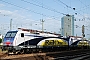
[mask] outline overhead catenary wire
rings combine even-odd
[[[30,9],[28,9],[24,7],[13,4],[13,3],[2,0],[0,0],[1,1],[5,3],[9,4],[22,9],[32,12],[36,14],[41,15],[47,17],[49,17],[53,19],[57,19],[53,16],[50,16],[43,14],[39,12],[34,11]]]
[[[78,10],[76,8],[73,8],[71,6],[69,6],[60,0],[57,0],[58,1],[58,3],[61,3],[66,6],[67,8],[73,9],[75,11],[76,14],[78,13],[79,14],[83,16],[83,20],[85,20],[85,16],[78,12]],[[56,1],[56,0],[53,0],[53,1]],[[88,7],[85,5],[85,7]],[[84,4],[81,2],[81,3]],[[61,6],[61,5],[59,4]],[[57,3],[57,2],[56,2]],[[77,12],[77,13],[76,12]]]
[[[78,9],[74,8],[73,8],[70,6],[69,6],[60,0],[56,0],[60,3],[61,3],[66,6],[66,7],[74,10],[76,15],[78,14],[82,16],[83,16],[84,19],[85,17],[85,16],[79,12],[78,13]]]
[[[71,10],[73,10],[73,13],[75,13],[75,15],[77,15],[77,12],[75,7],[68,6],[68,5],[63,2],[61,0],[52,0],[54,1],[57,3],[61,6],[61,4],[62,4],[66,6],[63,6],[64,8],[66,7],[67,9],[70,8]],[[60,3],[62,3],[60,4]],[[68,11],[69,12],[69,11]],[[69,13],[68,13],[69,14]]]
[[[4,0],[0,0],[0,1],[8,4],[22,9],[32,12],[36,14],[41,15],[48,17],[52,18],[50,19],[55,19],[56,20],[54,16],[49,16],[35,11],[27,9],[27,8],[14,4],[10,2],[8,2]],[[21,26],[22,28],[22,23]],[[60,21],[60,20],[59,19],[59,21]],[[17,27],[17,26],[16,25],[16,27]]]
[[[90,8],[90,5],[86,5],[85,2],[82,2],[81,0],[79,0],[81,4],[83,5],[84,7],[82,7],[82,9],[78,9],[78,11],[82,11],[82,12],[85,11],[87,9]],[[84,10],[82,11],[82,10]],[[88,14],[88,13],[87,14]]]
[[[33,3],[23,0],[20,0],[30,4],[43,8],[57,13],[61,14],[66,15],[66,14],[60,12],[54,9],[50,8],[49,8],[45,6],[42,7],[42,5],[40,5]],[[42,15],[43,16],[47,16],[47,17],[49,16],[35,11],[24,8],[25,7],[18,6],[14,4],[13,3],[14,6],[27,10],[32,12],[36,14]],[[58,1],[65,5],[67,7],[72,9],[72,7],[67,5],[68,4],[66,4],[59,0],[56,1]],[[55,16],[50,16],[54,18],[52,19],[56,19],[56,17]],[[79,14],[83,16],[80,12]],[[2,0],[0,0],[2,1],[4,0]],[[8,2],[6,2],[6,3],[7,3]],[[10,4],[10,3],[9,2],[9,4]],[[12,5],[12,4],[11,3],[11,5]],[[74,8],[74,10],[75,10],[75,9]],[[76,10],[76,12],[77,12],[77,11]],[[4,1],[4,2],[5,2],[5,1]]]
[[[45,4],[37,0],[32,0],[34,2],[38,3],[40,6],[42,6],[42,8],[44,8],[44,9],[46,8],[47,10],[54,12],[54,13],[57,13],[60,14],[59,16],[57,16],[55,17],[55,20],[56,18],[60,18],[60,15],[67,15],[68,14],[62,13],[60,12],[60,13],[58,13],[59,11],[58,11],[55,8],[52,8],[52,7],[48,6]],[[56,10],[57,12],[55,12]],[[44,8],[45,7],[45,8]],[[53,11],[52,11],[53,10]],[[55,10],[55,11],[54,10]],[[60,20],[59,21],[60,21]]]
[[[72,7],[66,4],[60,0],[57,0],[58,2],[63,4],[64,5],[68,8],[75,10],[77,9],[74,7]],[[59,3],[59,5],[60,5],[60,4]]]
[[[87,24],[89,21],[88,22],[86,20],[89,20],[89,17],[85,16],[84,14],[86,14],[85,11],[86,9],[88,9],[88,7],[90,7],[90,5],[86,5],[85,2],[83,2],[80,0],[79,1],[82,4],[82,6],[84,6],[84,7],[82,7],[82,9],[78,9],[78,11],[83,12],[83,19],[82,20],[85,22],[84,24],[87,25]],[[87,14],[89,14],[87,13]],[[82,10],[83,10],[83,11]]]
[[[62,0],[56,0],[59,2],[63,4],[67,7],[73,9],[71,6],[69,6],[61,1]]]
[[[65,9],[66,7],[60,4],[57,0],[52,0],[59,5],[64,7]]]
[[[62,13],[56,10],[56,9],[46,5],[46,4],[43,3],[37,0],[33,0],[31,1],[38,3],[41,7],[42,5],[42,8],[46,9],[55,13],[62,15],[67,15],[64,13]],[[56,17],[54,18],[59,18],[60,16]]]
[[[62,13],[58,11],[54,8],[50,7],[45,4],[43,4],[43,7],[44,7],[48,10],[49,8],[49,10],[54,12],[57,13],[65,15],[67,14],[63,13]],[[40,5],[42,5],[42,3],[40,1],[36,0],[31,0],[39,4]]]
[[[87,5],[83,2],[81,0],[77,0],[84,6],[82,8],[76,9],[77,13],[78,11],[81,12],[82,12],[89,8],[90,8],[90,4],[88,5]],[[86,18],[84,15],[82,16]],[[87,12],[87,14],[88,14],[88,13]]]
[[[49,8],[44,6],[42,7],[42,5],[40,5],[33,3],[30,2],[25,0],[21,0],[21,1],[34,5],[45,9],[55,12],[60,14],[67,15],[65,14],[60,12],[55,10],[56,9]]]
[[[85,4],[80,0],[79,0],[81,3],[82,4],[86,7],[88,6]]]

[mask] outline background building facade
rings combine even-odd
[[[61,18],[61,35],[64,36],[74,36],[74,15],[67,15]]]

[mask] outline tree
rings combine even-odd
[[[0,42],[1,44],[2,40],[0,37]]]

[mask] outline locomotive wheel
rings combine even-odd
[[[16,54],[16,50],[14,49],[13,48],[13,53]]]

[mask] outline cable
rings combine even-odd
[[[61,4],[64,4],[65,6],[62,5],[64,8],[67,8],[67,9],[69,8],[75,10],[75,8],[72,8],[64,3],[58,0],[53,0],[55,3],[59,4],[61,6]],[[62,3],[60,4],[60,3]],[[70,14],[68,13],[68,14]],[[69,11],[68,12],[69,12]]]
[[[51,9],[47,7],[43,6],[43,7],[40,5],[35,4],[28,1],[22,0],[21,1],[34,5],[45,9],[50,10],[57,13],[61,14],[66,15],[66,14],[60,12],[55,10],[56,9]]]
[[[56,12],[54,12],[58,10],[55,9],[50,7],[45,4],[44,4],[41,2],[37,0],[32,0],[32,1],[37,3],[43,7],[49,8],[46,10],[51,9],[50,11],[53,10],[56,10],[52,12],[58,13]],[[56,17],[54,18],[60,18],[60,16]],[[68,15],[66,14],[62,13],[64,14],[62,15]],[[59,12],[59,14],[60,14],[60,13]],[[59,19],[59,21],[60,21],[60,20]]]
[[[61,4],[56,0],[52,0],[55,2],[61,6]],[[65,9],[67,7],[65,7],[62,5]]]
[[[86,7],[88,7],[80,0],[78,0]]]
[[[77,15],[77,13],[84,17],[86,17],[80,13],[75,9],[77,8],[71,8],[73,7],[69,6],[60,0],[56,0],[63,4],[67,7],[74,10],[76,15]]]
[[[25,8],[14,4],[9,2],[3,1],[5,0],[0,0],[1,1],[5,3],[9,4],[22,9],[33,12],[33,13],[38,14],[44,16],[49,17],[49,16],[38,12],[31,10]],[[54,19],[56,18],[54,16],[50,16]]]
[[[56,3],[58,3],[61,6],[60,2],[61,3],[66,6],[66,7],[74,10],[73,13],[75,13],[75,15],[77,15],[77,11],[76,11],[76,8],[73,8],[71,6],[69,6],[60,0],[53,0],[53,1],[57,1]],[[64,8],[65,8],[65,7]],[[75,11],[75,12],[74,12]],[[79,14],[80,14],[80,13]]]
[[[37,13],[33,11],[20,6],[16,5],[12,3],[1,0],[0,1],[1,1],[5,3],[9,4],[22,9],[26,9],[25,10],[33,12],[37,14]],[[51,18],[54,19],[56,18]],[[40,13],[39,15],[41,15]],[[47,16],[46,14],[45,16]],[[43,14],[43,16],[44,16],[44,15]],[[53,15],[53,17],[54,17],[54,16]]]
[[[67,7],[73,9],[73,8],[64,3],[60,0],[56,0],[59,2],[63,4]]]
[[[87,10],[89,6],[90,8],[90,5],[86,5],[80,0],[79,0],[81,3],[82,4],[86,7],[81,7],[83,8],[79,10],[78,8],[78,11],[86,10],[87,7]]]

